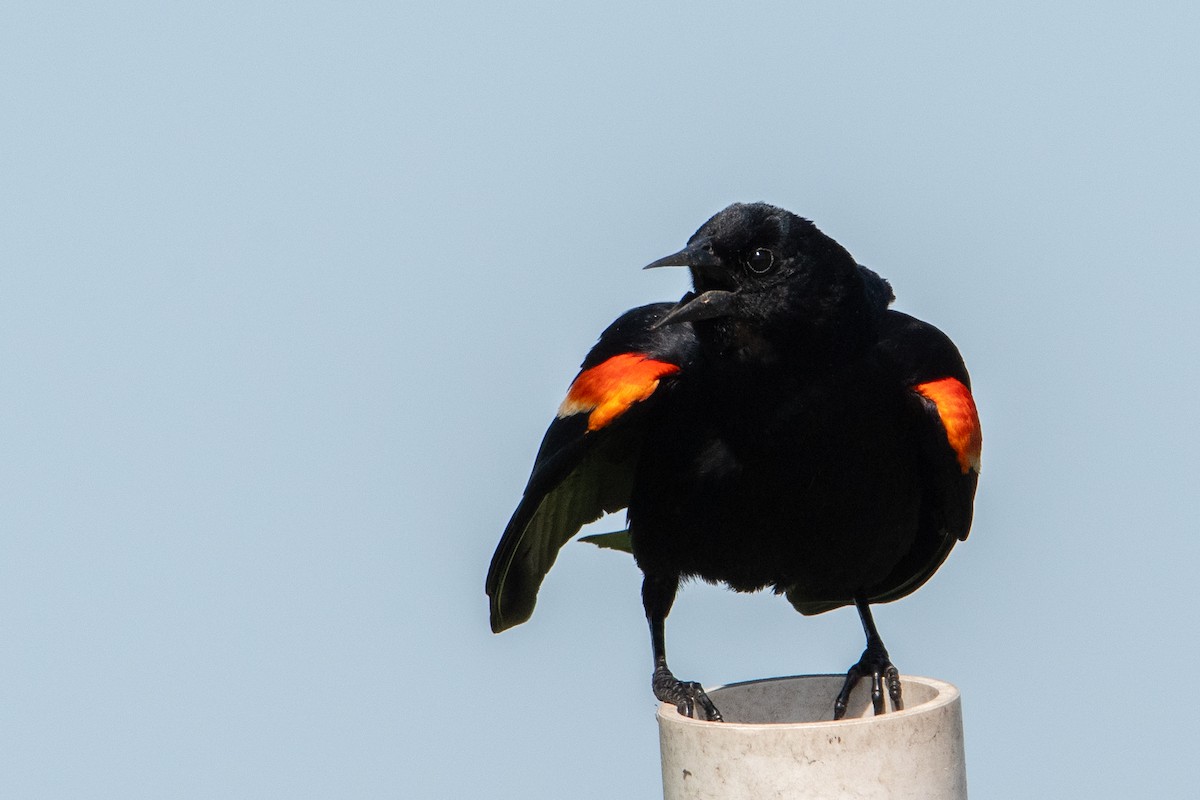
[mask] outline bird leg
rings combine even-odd
[[[903,710],[901,688],[898,671],[891,661],[876,628],[867,601],[856,597],[855,602],[867,639],[867,645],[859,661],[848,670],[844,684],[834,703],[834,719],[838,720],[844,717],[851,692],[860,680],[870,674],[872,681],[871,695],[875,715],[884,713],[883,687],[885,682],[894,710]]]
[[[658,700],[675,705],[679,713],[689,717],[714,721],[723,721],[721,715],[699,683],[679,681],[669,669],[666,663],[664,625],[678,588],[678,577],[662,578],[647,575],[644,579],[642,592],[643,602],[651,632],[653,657],[655,666],[652,679],[653,693]]]

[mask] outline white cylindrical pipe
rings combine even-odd
[[[954,685],[925,677],[901,676],[904,710],[873,716],[867,678],[853,692],[845,719],[832,721],[833,703],[845,676],[817,675],[752,681],[713,689],[709,694],[726,722],[697,721],[679,714],[673,705],[661,704],[658,713],[665,800],[764,800],[768,798],[912,798],[922,800],[964,800],[967,796],[960,695]]]

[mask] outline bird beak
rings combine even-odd
[[[692,242],[684,249],[676,253],[657,260],[647,265],[642,269],[649,269],[672,266],[688,267],[694,270],[704,270],[721,266],[721,260],[713,251],[710,241],[707,237]]]
[[[736,297],[734,292],[713,288],[698,295],[690,292],[665,316],[651,327],[656,328],[675,323],[697,321],[727,315],[732,311]],[[690,242],[683,250],[650,263],[644,269],[672,266],[688,267],[692,274],[694,284],[699,285],[706,273],[714,278],[721,273],[723,265],[721,259],[716,255],[708,236]]]
[[[689,266],[689,251],[685,249],[673,254],[659,259],[643,267],[645,270],[663,267],[680,266]]]
[[[697,296],[690,292],[673,308],[666,315],[650,326],[654,329],[671,324],[703,320],[730,315],[738,296],[733,292],[715,289],[704,292]]]

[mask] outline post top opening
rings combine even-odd
[[[852,693],[845,718],[833,721],[833,702],[844,681],[844,675],[805,675],[754,680],[730,684],[713,688],[707,692],[723,715],[725,723],[713,723],[691,719],[682,715],[671,705],[661,704],[658,713],[661,724],[734,725],[816,725],[829,726],[865,724],[896,715],[905,716],[952,703],[959,695],[957,688],[947,682],[919,676],[901,676],[904,709],[895,711],[887,700],[887,714],[875,718],[872,710],[869,679],[861,680]]]

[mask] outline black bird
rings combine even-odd
[[[869,604],[897,600],[922,586],[970,529],[982,438],[967,371],[955,344],[935,327],[891,309],[892,287],[810,222],[775,206],[735,203],[708,220],[681,251],[646,267],[686,266],[695,286],[678,304],[656,303],[626,312],[605,331],[581,367],[541,444],[527,488],[498,545],[485,583],[494,633],[529,619],[542,581],[564,542],[605,513],[627,508],[629,545],[644,576],[642,597],[652,637],[654,695],[692,717],[722,718],[699,684],[677,680],[667,666],[663,626],[682,579],[698,578],[747,592],[770,587],[806,616],[854,604],[866,633],[866,647],[835,701],[835,719],[844,715],[850,691],[862,677],[871,676],[874,711],[881,714],[885,687],[895,707],[902,707],[900,680],[873,622]]]

